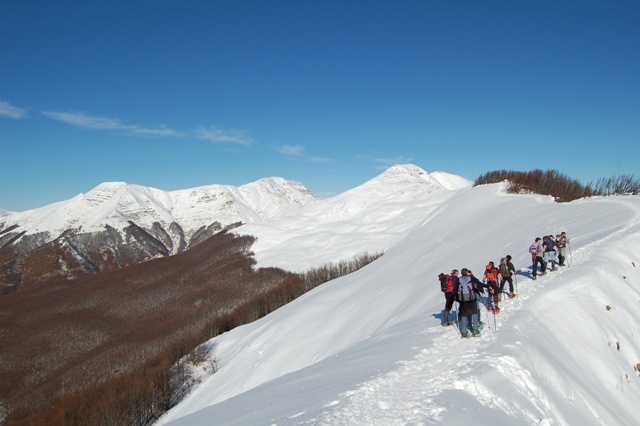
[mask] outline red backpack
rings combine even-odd
[[[486,281],[497,282],[498,282],[498,272],[499,272],[497,268],[493,267],[494,268],[488,269],[485,271],[485,275]]]

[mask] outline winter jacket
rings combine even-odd
[[[508,262],[506,258],[502,258],[500,261],[500,265],[499,267],[500,273],[504,279],[511,277],[512,274],[511,271],[515,272],[515,268],[511,262]]]
[[[449,275],[447,279],[447,285],[445,294],[446,293],[453,293],[455,288],[456,288],[457,283],[459,283],[459,276]]]
[[[569,243],[569,239],[561,234],[558,234],[556,237],[556,245],[560,248],[564,248]]]
[[[535,254],[532,254],[533,257],[541,257],[543,256],[543,252],[542,245],[537,243],[533,243],[536,245],[536,250]]]

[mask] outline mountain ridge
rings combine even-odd
[[[192,188],[170,191],[119,181],[101,183],[89,191],[67,200],[23,212],[10,212],[0,217],[0,252],[5,260],[0,267],[0,284],[13,286],[20,285],[24,271],[31,281],[51,276],[38,257],[56,258],[63,267],[56,276],[69,279],[106,270],[111,270],[155,258],[177,254],[222,230],[242,225],[251,232],[251,225],[264,229],[279,219],[300,215],[308,217],[332,215],[337,222],[356,219],[369,225],[384,218],[367,216],[367,214],[379,215],[379,211],[370,208],[376,204],[389,204],[394,211],[385,212],[386,220],[402,212],[396,207],[401,199],[408,203],[416,197],[422,198],[471,186],[471,182],[461,177],[440,172],[428,173],[414,164],[394,165],[361,185],[333,198],[331,210],[300,182],[279,177],[269,177],[239,186],[213,184]],[[365,193],[367,197],[357,196],[357,203],[349,202],[353,195]],[[297,269],[310,266],[303,262]],[[47,268],[54,266],[48,261]]]
[[[112,270],[160,257],[165,257],[179,253],[224,229],[236,226],[240,223],[261,221],[285,211],[298,209],[318,199],[299,182],[275,177],[267,178],[238,187],[227,185],[210,185],[182,190],[168,191],[122,182],[106,182],[100,184],[85,194],[80,194],[68,200],[55,203],[36,209],[0,216],[0,255],[3,261],[0,266],[0,293],[12,291],[24,282],[34,282],[55,278],[70,279],[107,270]]]

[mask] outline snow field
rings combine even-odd
[[[323,285],[265,318],[215,338],[210,344],[222,368],[161,420],[160,424],[185,425],[211,424],[228,425],[430,425],[434,424],[567,425],[630,425],[640,418],[640,377],[633,367],[640,361],[640,267],[640,236],[640,197],[619,197],[555,204],[547,197],[502,194],[501,184],[459,190],[440,199],[441,205],[428,209],[399,242],[394,241],[382,257],[358,272]],[[481,312],[485,327],[480,338],[461,339],[455,327],[440,326],[444,301],[436,279],[438,273],[468,267],[479,277],[488,259],[496,262],[510,253],[518,270],[518,298],[503,301],[495,330],[492,314]],[[529,245],[535,237],[566,230],[571,238],[571,265],[531,281]],[[277,254],[288,261],[313,250],[299,239],[300,247],[278,246]],[[308,220],[299,222],[299,234],[310,227]],[[350,237],[336,235],[335,248]],[[272,241],[280,241],[276,232],[271,230]]]

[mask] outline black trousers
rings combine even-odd
[[[533,258],[533,270],[532,274],[534,278],[535,277],[537,276],[537,265],[539,264],[541,268],[541,273],[545,273],[546,271],[546,262],[544,262],[542,257],[536,256],[534,257]]]
[[[454,294],[452,292],[443,293],[445,294],[446,303],[445,301],[445,311],[449,312],[452,308],[455,300]]]

